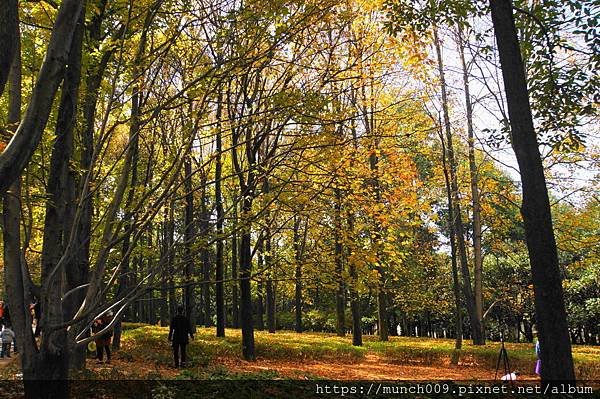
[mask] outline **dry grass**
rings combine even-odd
[[[259,330],[255,334],[257,362],[248,362],[241,359],[241,330],[227,329],[225,338],[216,338],[214,328],[199,328],[194,339],[188,347],[189,366],[184,370],[172,368],[172,351],[167,339],[168,329],[155,326],[134,325],[124,331],[121,350],[114,354],[112,364],[98,364],[89,358],[87,371],[73,373],[73,379],[95,380],[220,379],[320,379],[349,380],[493,380],[499,348],[499,343],[489,343],[484,346],[474,346],[466,341],[460,354],[459,366],[449,364],[454,350],[453,340],[398,337],[391,337],[390,342],[380,342],[374,336],[364,336],[364,347],[352,347],[350,337],[338,337],[334,334],[279,331],[273,335]],[[600,347],[574,346],[573,352],[578,378],[600,380]],[[532,344],[506,344],[512,368],[520,371],[523,379],[538,379],[533,372],[535,357]],[[17,361],[0,369],[0,379],[14,379],[19,372]]]

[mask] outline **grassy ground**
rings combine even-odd
[[[379,342],[375,336],[364,336],[364,347],[352,347],[350,337],[341,338],[331,334],[317,333],[298,334],[290,331],[279,331],[275,334],[257,331],[255,335],[257,362],[246,362],[241,359],[241,330],[227,329],[225,338],[216,338],[214,328],[199,328],[194,339],[188,347],[189,366],[184,370],[172,368],[172,350],[167,340],[168,328],[139,325],[126,325],[123,337],[121,350],[113,355],[112,365],[98,364],[91,358],[88,362],[88,369],[72,376],[77,379],[121,380],[200,379],[206,380],[237,379],[304,379],[365,380],[487,380],[494,379],[499,343],[492,343],[476,347],[466,341],[461,352],[459,366],[451,365],[450,360],[454,351],[453,340],[418,338],[394,337],[388,342]],[[574,346],[573,352],[578,378],[600,380],[600,347]],[[523,379],[537,379],[533,372],[535,357],[532,344],[506,344],[512,370],[520,370]],[[18,364],[14,362],[9,366],[0,369],[0,379],[12,379],[18,372]]]
[[[125,331],[122,350],[115,356],[117,361],[137,364],[129,378],[195,378],[208,379],[223,378],[244,379],[278,378],[387,379],[493,379],[499,350],[498,342],[476,347],[465,341],[461,352],[459,366],[450,366],[450,359],[454,351],[454,340],[399,337],[391,337],[390,342],[379,342],[375,336],[364,336],[364,347],[352,347],[350,337],[341,338],[331,334],[317,333],[298,334],[290,331],[278,331],[275,335],[257,330],[255,339],[257,362],[245,362],[240,359],[241,349],[241,330],[227,329],[225,338],[216,338],[214,328],[199,328],[194,339],[188,347],[189,367],[182,371],[171,368],[172,356],[167,340],[168,329],[154,326],[145,326]],[[600,379],[600,347],[574,346],[573,353],[578,379]],[[513,370],[519,370],[525,378],[535,379],[533,372],[535,357],[532,344],[507,343],[506,347]],[[122,373],[133,368],[125,367],[98,367],[93,373]]]

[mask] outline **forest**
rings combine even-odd
[[[419,363],[433,366],[424,379],[493,379],[500,342],[526,379],[546,385],[557,381],[600,380],[600,143],[598,111],[600,80],[600,6],[593,0],[2,0],[0,4],[0,193],[2,197],[0,321],[13,330],[17,360],[0,366],[0,380],[23,380],[26,398],[77,397],[66,384],[47,385],[49,381],[155,379],[294,379],[283,366],[300,369],[312,378],[371,380],[375,374],[332,374],[333,363],[349,371],[375,356],[392,368]],[[169,328],[180,312],[191,326],[187,369],[173,369]],[[93,352],[106,335],[115,360],[112,364],[96,365]],[[417,370],[380,377],[395,380],[419,380]],[[148,364],[153,373],[134,376],[125,373]],[[538,341],[541,372],[533,373]]]

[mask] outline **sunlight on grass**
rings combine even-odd
[[[257,358],[266,360],[317,361],[327,361],[335,363],[358,363],[370,354],[376,354],[389,363],[400,364],[447,365],[454,350],[454,341],[449,339],[439,339],[404,337],[391,337],[389,342],[381,342],[374,336],[364,336],[364,347],[355,347],[351,345],[351,336],[339,337],[333,334],[312,332],[300,334],[289,331],[279,331],[274,334],[263,331],[255,331],[255,338]],[[211,378],[227,372],[213,366],[216,359],[232,358],[241,359],[241,330],[227,329],[225,338],[216,338],[214,328],[198,328],[193,341],[189,345],[188,353],[196,368],[185,372],[192,373],[195,377]],[[171,365],[171,349],[167,339],[169,327],[143,326],[124,331],[122,353],[132,361],[141,360],[161,365]],[[500,344],[496,342],[489,342],[483,346],[475,346],[465,340],[460,355],[461,364],[466,365],[474,364],[492,369],[496,366]],[[573,346],[573,354],[578,377],[583,379],[600,377],[600,348],[584,346]],[[507,343],[506,346],[512,367],[526,373],[532,373],[535,360],[533,344],[527,343]],[[228,378],[241,378],[241,376],[228,375]],[[193,378],[184,374],[181,378]]]

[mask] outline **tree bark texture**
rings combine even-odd
[[[10,74],[11,66],[16,53],[18,52],[19,33],[18,0],[4,0],[0,12],[0,96],[2,95]]]
[[[460,26],[458,29],[458,47],[463,75],[463,81],[465,96],[466,114],[467,122],[470,181],[472,200],[473,230],[473,253],[474,275],[474,289],[475,313],[478,319],[481,330],[480,334],[483,340],[477,344],[485,345],[485,327],[483,317],[483,269],[482,246],[482,233],[481,212],[479,186],[479,178],[475,156],[475,140],[473,120],[473,111],[470,93],[470,88],[468,70],[464,52],[465,46],[462,29]]]
[[[462,277],[463,280],[462,287],[465,303],[471,324],[471,328],[473,343],[477,345],[483,342],[482,330],[475,311],[475,300],[471,283],[470,274],[464,238],[465,237],[464,226],[462,221],[461,210],[459,202],[459,192],[457,176],[457,165],[455,157],[448,105],[447,87],[446,85],[444,67],[442,60],[441,47],[437,29],[434,29],[434,41],[438,62],[442,100],[443,115],[446,139],[446,147],[449,173],[452,196],[453,208],[453,226],[457,247]]]
[[[554,380],[571,381],[575,379],[571,347],[555,238],[553,230],[550,204],[539,147],[534,127],[523,61],[514,20],[511,0],[490,0],[492,18],[501,65],[511,130],[512,146],[518,162],[521,176],[523,196],[521,210],[525,228],[526,242],[530,259],[533,280],[536,316],[541,352],[541,376],[543,384]]]
[[[52,31],[51,38],[24,117],[8,145],[0,155],[0,195],[4,192],[21,174],[39,143],[50,114],[51,108],[59,86],[64,76],[64,69],[68,59],[71,43],[83,6],[83,0],[64,0],[61,4]]]
[[[335,273],[338,285],[336,293],[336,329],[337,335],[341,337],[345,336],[345,285],[343,273],[343,239],[341,234],[342,230],[341,207],[341,190],[336,187],[335,192],[334,216],[335,220],[334,243],[335,269]]]

